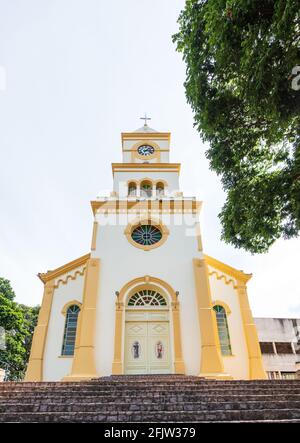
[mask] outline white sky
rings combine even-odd
[[[239,269],[253,273],[253,278],[249,285],[250,302],[255,316],[300,316],[300,291],[298,281],[300,257],[300,240],[278,241],[267,254],[252,256],[242,250],[236,250],[220,241],[220,225],[217,215],[225,199],[218,177],[210,171],[199,136],[193,127],[193,116],[184,96],[185,67],[171,40],[171,35],[177,31],[177,19],[185,0],[0,0],[0,138],[1,160],[0,187],[0,276],[10,279],[19,301],[29,305],[40,304],[43,287],[36,274],[56,267],[89,252],[93,219],[89,201],[105,190],[111,190],[112,180],[110,163],[121,161],[120,131],[133,131],[142,124],[138,118],[146,111],[152,117],[151,126],[158,130],[172,132],[171,161],[182,162],[181,187],[186,195],[199,195],[203,199],[202,228],[205,252]]]

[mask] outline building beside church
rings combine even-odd
[[[201,376],[210,379],[266,379],[257,332],[247,296],[247,283],[251,276],[205,254],[203,250],[199,219],[201,204],[196,198],[184,196],[179,187],[180,164],[170,162],[170,132],[156,132],[146,124],[134,132],[122,133],[122,163],[112,163],[113,189],[109,197],[98,197],[91,202],[94,218],[90,252],[58,268],[38,275],[44,284],[44,294],[37,326],[35,330],[26,381],[82,380],[114,374],[182,374]]]
[[[257,329],[263,358],[263,363],[269,379],[291,379],[300,378],[299,363],[300,365],[300,319],[292,318],[254,318]]]

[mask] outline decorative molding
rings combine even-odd
[[[57,281],[54,287],[55,287],[56,290],[58,288],[60,284],[67,284],[68,282],[68,280],[76,280],[76,279],[78,275],[83,276],[85,272],[86,268],[86,266],[84,266],[81,270],[77,270],[73,273],[75,274],[68,274],[63,280],[62,278]]]
[[[71,306],[75,305],[79,307],[81,310],[82,306],[82,303],[76,300],[72,300],[72,301],[67,302],[62,309],[61,313],[65,316],[66,316],[68,308]]]
[[[112,168],[113,176],[115,172],[133,172],[133,170],[138,170],[136,171],[141,172],[141,170],[150,170],[148,171],[157,170],[162,170],[174,172],[180,172],[181,164],[179,163],[112,163]]]
[[[149,140],[166,140],[170,142],[171,134],[170,132],[122,132],[121,135],[122,147],[123,145],[123,141],[127,140],[141,140],[145,139]]]
[[[90,257],[90,253],[76,259],[72,261],[67,263],[64,265],[53,270],[49,270],[48,272],[44,273],[39,273],[38,276],[41,280],[44,284],[45,283],[69,272],[70,271],[75,269],[87,263],[87,262]]]
[[[205,254],[205,259],[207,264],[213,268],[217,269],[219,271],[232,277],[236,280],[240,280],[245,283],[246,283],[251,279],[252,275],[253,274],[247,274],[240,270],[238,270],[216,259]]]
[[[200,212],[202,204],[202,202],[195,200],[179,199],[181,200],[170,200],[158,199],[154,200],[150,199],[139,201],[139,197],[135,197],[135,200],[115,200],[91,201],[91,205],[94,215],[97,213],[125,213],[130,212],[134,213],[139,212],[152,212],[150,211],[161,213],[191,213],[195,214]]]
[[[210,276],[216,275],[217,280],[224,280],[226,285],[232,284],[233,288],[236,289],[237,287],[235,281],[233,279],[229,278],[224,274],[221,274],[216,271],[209,271],[209,276]]]
[[[228,304],[221,300],[216,300],[212,301],[212,307],[214,308],[216,306],[221,306],[225,309],[226,315],[232,314],[231,313],[231,311],[228,305]]]

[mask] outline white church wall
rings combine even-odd
[[[186,226],[176,226],[174,217],[168,227],[171,233],[165,243],[158,248],[149,251],[145,251],[135,247],[129,242],[124,234],[124,226],[100,226],[98,232],[97,247],[92,256],[101,258],[101,269],[99,294],[97,310],[96,345],[96,354],[97,370],[99,375],[111,375],[114,349],[115,317],[115,305],[116,297],[115,292],[120,290],[124,285],[135,278],[147,275],[159,278],[171,285],[175,291],[180,291],[179,300],[181,304],[181,323],[183,351],[187,374],[199,373],[200,367],[200,352],[201,348],[197,306],[196,305],[192,259],[200,254],[197,250],[197,242],[195,236],[186,235]],[[196,222],[192,216],[187,214],[186,219],[188,225]],[[97,216],[97,220],[100,224],[105,222],[103,215]],[[165,214],[161,217],[165,223],[169,218],[169,214]]]
[[[226,303],[230,309],[231,313],[227,315],[227,318],[229,331],[232,350],[232,356],[222,356],[223,360],[225,372],[231,375],[236,379],[247,379],[249,375],[248,356],[247,346],[243,326],[243,324],[238,296],[237,292],[234,288],[232,283],[226,284],[223,278],[218,280],[216,275],[214,273],[210,278],[211,293],[213,302],[218,300]],[[219,276],[220,272],[210,267],[209,268],[210,271],[216,271]],[[227,282],[233,277],[226,276]]]
[[[50,318],[45,348],[44,358],[43,377],[43,381],[55,381],[60,380],[70,373],[73,359],[69,357],[61,357],[65,321],[66,317],[62,312],[62,310],[67,303],[75,300],[82,303],[84,279],[85,276],[77,275],[75,280],[68,279],[66,284],[60,283],[58,287],[54,292]],[[82,267],[71,271],[71,276],[75,275],[75,271],[82,270]],[[68,274],[66,274],[59,277],[55,283],[60,279],[64,280]]]
[[[147,160],[144,158],[139,158],[135,157],[133,160],[132,155],[132,151],[124,151],[123,154],[123,162],[126,163],[133,163],[131,162],[138,163],[143,163]],[[163,151],[161,151],[160,154],[160,158],[154,157],[156,158],[151,159],[151,163],[159,163],[157,162],[168,163],[169,161],[169,152]]]

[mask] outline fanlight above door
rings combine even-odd
[[[146,306],[144,307],[151,306],[167,306],[167,303],[165,298],[160,294],[157,291],[148,289],[144,289],[137,292],[133,295],[130,298],[128,302],[128,306]]]

